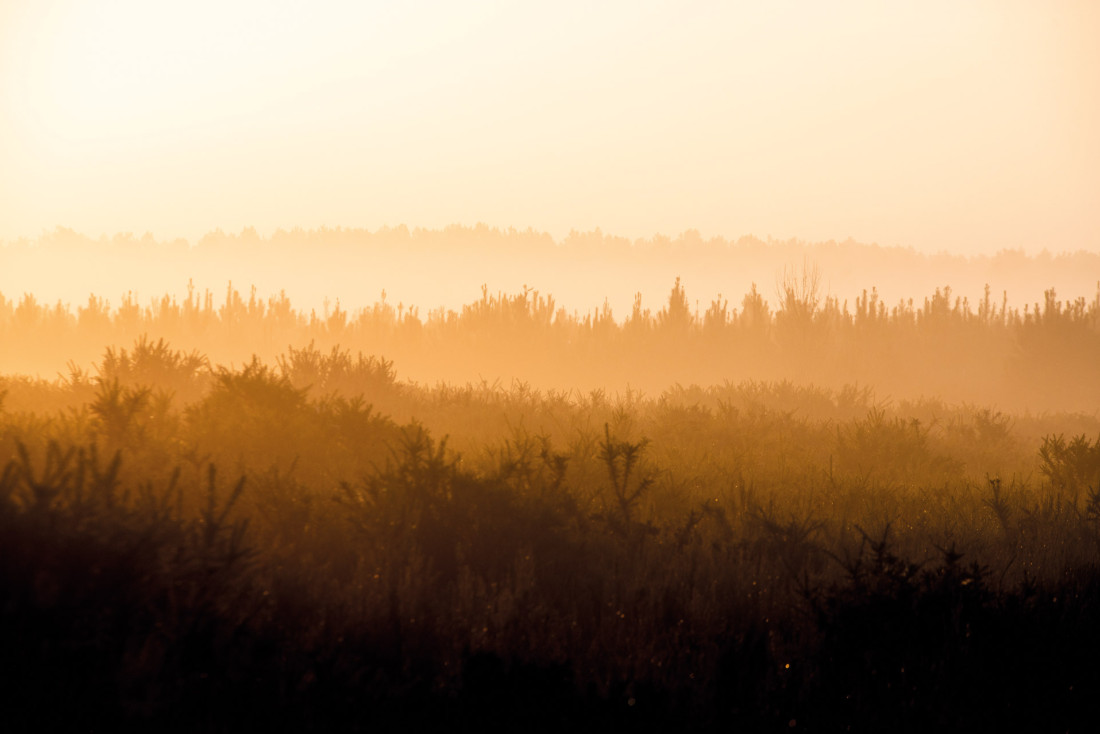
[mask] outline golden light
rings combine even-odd
[[[160,237],[197,239],[212,229],[343,226],[488,224],[547,230],[556,236],[597,227],[633,238],[697,228],[706,235],[846,239],[973,252],[1012,247],[1093,246],[1100,227],[1094,214],[1100,149],[1090,131],[1100,125],[1100,56],[1085,29],[1097,23],[1096,5],[1066,1],[1054,5],[842,2],[820,7],[797,3],[448,3],[431,0],[403,2],[166,2],[59,0],[3,3],[0,12],[0,193],[7,204],[0,240],[34,235],[62,224],[92,234],[151,230]]]

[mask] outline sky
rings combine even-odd
[[[633,238],[698,229],[705,237],[751,235],[810,241],[846,240],[958,253],[1100,250],[1100,5],[1084,0],[672,2],[308,1],[0,0],[0,241],[34,238],[61,225],[91,236],[128,232],[195,241],[210,230],[397,226],[437,228],[455,223],[542,230],[556,237],[594,229]]]

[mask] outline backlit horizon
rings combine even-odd
[[[4,3],[0,13],[0,241],[38,238],[60,226],[94,237],[128,232],[195,242],[208,232],[330,227],[438,229],[454,223],[546,232],[556,239],[595,229],[633,239],[697,230],[705,237],[855,241],[962,255],[1100,250],[1100,139],[1100,51],[1092,41],[1100,24],[1100,7],[1088,2],[879,4],[849,1],[822,6],[689,3],[524,4],[366,3],[95,3],[61,0]]]

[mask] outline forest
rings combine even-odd
[[[124,232],[94,237],[61,227],[31,239],[0,242],[0,292],[16,301],[28,292],[50,306],[62,302],[77,307],[93,293],[119,307],[127,294],[143,306],[164,295],[186,301],[190,281],[199,298],[209,289],[220,305],[229,282],[247,296],[253,285],[263,300],[284,292],[300,312],[322,314],[338,302],[351,314],[374,305],[384,289],[391,305],[415,305],[425,314],[439,308],[458,312],[480,298],[483,283],[491,294],[521,292],[524,286],[555,298],[555,308],[581,316],[607,307],[619,322],[630,315],[639,292],[647,309],[660,310],[677,275],[690,295],[689,306],[704,313],[712,300],[728,299],[734,308],[755,283],[763,298],[778,307],[782,299],[777,291],[786,272],[818,268],[820,297],[830,296],[854,309],[856,299],[873,288],[889,310],[947,287],[976,308],[989,284],[994,302],[1017,309],[1043,302],[1045,290],[1053,289],[1064,299],[1093,298],[1100,278],[1100,253],[1086,250],[1066,251],[1070,244],[1052,237],[1037,254],[1008,249],[991,254],[965,256],[868,242],[780,240],[763,234],[729,239],[692,230],[634,240],[598,230],[574,231],[556,238],[545,232],[476,225],[434,229],[410,227],[283,229],[261,234],[251,227],[235,232],[212,231],[192,243]]]
[[[200,352],[216,364],[246,365],[254,355],[269,363],[290,347],[342,348],[392,360],[404,379],[422,384],[525,383],[537,389],[620,392],[630,389],[656,396],[672,385],[720,385],[727,382],[787,380],[837,390],[849,385],[870,386],[881,400],[929,397],[1032,412],[1100,409],[1100,280],[1090,296],[1061,301],[1054,289],[1045,290],[1042,300],[1016,308],[986,285],[980,300],[957,296],[947,285],[917,301],[911,298],[889,305],[873,286],[849,301],[826,293],[816,265],[782,270],[772,288],[751,287],[737,302],[719,297],[704,303],[692,300],[678,277],[659,309],[646,308],[639,292],[628,315],[618,318],[608,305],[585,312],[565,310],[554,298],[527,287],[512,295],[481,289],[481,298],[456,309],[435,308],[427,312],[389,300],[385,291],[370,305],[352,310],[327,300],[322,309],[297,310],[285,292],[263,298],[254,287],[244,295],[230,284],[220,297],[190,285],[181,299],[165,294],[142,302],[130,291],[114,306],[94,294],[78,305],[41,302],[30,292],[17,297],[0,292],[0,371],[53,377],[75,365],[88,370],[108,346],[125,346],[140,338],[163,339],[178,350]]]
[[[785,273],[774,293],[752,287],[739,301],[695,306],[678,279],[658,310],[570,312],[531,288],[425,313],[383,299],[368,307],[297,310],[286,294],[190,292],[141,303],[131,295],[114,307],[96,295],[74,308],[0,295],[0,657],[8,661],[0,693],[12,730],[327,731],[383,729],[520,730],[1080,731],[1100,713],[1100,325],[1100,296],[1064,301],[1049,289],[1042,302],[1015,308],[989,288],[976,303],[944,287],[916,302],[885,303],[873,287],[849,304],[823,292],[813,267]]]

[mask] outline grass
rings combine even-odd
[[[1033,434],[1031,418],[944,404],[875,404],[868,390],[828,391],[767,382],[673,389],[659,396],[542,393],[523,385],[420,388],[397,382],[390,363],[313,350],[225,369],[159,344],[139,343],[132,352],[111,351],[94,377],[83,375],[51,383],[7,379],[0,426],[0,689],[10,731],[131,729],[172,731],[429,729],[862,730],[1082,729],[1099,714],[1100,594],[1100,478],[1091,474],[1100,439]],[[38,397],[48,410],[13,409]]]

